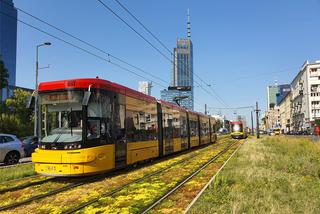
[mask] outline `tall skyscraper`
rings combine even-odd
[[[271,109],[275,108],[274,107],[279,105],[282,99],[291,91],[291,87],[290,84],[284,84],[280,85],[276,84],[275,85],[269,86],[267,88],[267,98],[268,110]]]
[[[178,102],[182,106],[189,109],[194,110],[194,103],[193,80],[193,47],[192,42],[190,38],[191,34],[190,20],[189,9],[188,11],[187,34],[187,39],[177,39],[177,45],[174,49],[173,67],[171,77],[171,86],[168,87],[168,90],[161,90],[161,99],[173,103]]]
[[[278,85],[271,85],[273,86],[268,86],[267,89],[267,100],[268,110],[271,109],[273,109],[277,104],[277,94],[279,93],[279,89]]]
[[[144,81],[139,81],[139,86],[138,91],[145,94],[150,95],[151,95],[152,82]]]
[[[278,86],[279,88],[279,90],[277,94],[276,93],[277,99],[277,105],[280,105],[280,103],[285,96],[291,91],[291,85],[289,84],[283,84]]]
[[[16,60],[17,38],[17,11],[14,5],[12,0],[0,0],[0,11],[3,13],[0,13],[0,56],[3,61],[5,66],[9,72],[9,76],[8,80],[9,84],[9,89],[3,89],[0,93],[2,93],[2,99],[4,100],[13,93],[12,90],[16,84]]]

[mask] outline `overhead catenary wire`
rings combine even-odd
[[[162,84],[158,82],[147,78],[136,72],[122,66],[117,63],[113,62],[109,59],[105,58],[90,51],[86,49],[72,43],[52,34],[33,25],[21,20],[22,19],[15,18],[15,17],[1,11],[0,12],[0,13],[11,18],[16,20],[21,23],[40,32],[49,36],[66,44],[84,52],[92,56],[111,64],[119,68],[137,76],[149,80],[147,81],[151,81],[160,86],[164,88],[166,87],[162,85]]]
[[[72,38],[81,42],[98,51],[99,51],[109,57],[119,61],[120,62],[138,70],[145,74],[146,74],[161,81],[165,83],[167,83],[169,82],[151,73],[146,71],[143,69],[128,62],[123,59],[112,54],[92,44],[72,34],[46,21],[20,8],[16,7],[17,10],[35,19],[40,22],[45,24],[56,30],[69,36]],[[2,3],[9,4],[3,0],[0,1],[4,2]]]
[[[159,42],[162,46],[163,47],[172,55],[174,55],[174,53],[153,33],[152,33],[150,29],[145,26],[129,9],[123,4],[118,0],[113,0],[117,3],[134,19],[151,35],[155,40]],[[194,72],[193,73],[196,77],[200,79],[200,81],[206,84],[207,85],[211,85],[207,83],[201,78],[201,77]]]
[[[224,110],[222,109],[232,110],[243,109],[247,109],[251,108],[254,109],[254,106],[243,106],[241,107],[230,107],[226,108],[220,107],[207,107],[210,109],[217,109],[220,110],[218,109]]]
[[[118,0],[115,0],[120,6],[122,8],[136,21],[157,41],[176,59],[175,55],[164,43],[147,28],[133,13]],[[158,51],[160,50],[154,46],[151,42],[144,37],[126,21],[122,18],[113,10],[108,6],[101,0],[97,0],[115,16],[119,19],[127,26],[132,30],[140,37],[150,45],[158,52],[162,55],[163,55],[163,53]],[[213,93],[214,94],[211,93],[203,87],[201,83],[198,83],[195,79],[194,81],[200,88],[210,95],[216,98],[222,104],[226,106],[228,106],[228,104],[224,101],[212,87],[211,89],[211,85],[203,80],[199,75],[192,71],[192,72],[196,77],[200,79],[200,81],[210,88]],[[170,59],[168,60],[175,66],[174,62]],[[164,58],[168,59],[167,57]]]
[[[163,47],[171,54],[173,54],[169,48],[153,33],[132,13],[130,11],[127,7],[118,0],[113,0],[117,3],[133,18],[150,34],[158,43],[162,45],[162,47]]]
[[[18,21],[19,22],[25,25],[49,36],[57,40],[82,51],[101,60],[102,60],[115,66],[136,76],[146,79],[144,76],[141,75],[133,71],[118,64],[100,56],[89,51],[81,47],[63,39],[59,37],[45,31],[41,29],[26,22],[21,20],[22,19],[17,19],[14,17],[1,11],[0,12],[0,13]],[[153,80],[147,79],[147,80],[154,82],[156,84],[162,88],[166,88],[167,87]],[[193,103],[197,104],[200,108],[201,107],[203,106],[196,102]]]
[[[128,27],[133,31],[141,38],[146,42],[154,49],[165,58],[171,62],[172,60],[165,55],[161,50],[154,45],[146,38],[141,34],[127,22],[122,18],[113,10],[106,4],[101,0],[96,0],[99,2],[108,10],[115,16],[119,19]]]
[[[42,29],[24,21],[1,11],[0,12],[0,13],[23,24],[35,30],[53,38],[59,41],[88,54],[110,64],[134,75],[148,80],[153,82],[162,88],[166,88],[167,87],[158,82],[147,78],[123,66],[110,60],[110,58],[105,58],[86,49],[77,45],[73,44],[73,43],[59,37]],[[24,10],[25,14],[32,16],[39,21],[48,25],[49,25],[59,31],[62,32],[67,35],[82,42],[87,45],[94,48],[95,49],[99,49],[99,48],[75,36],[51,24],[45,21],[44,21],[37,17],[25,11]],[[193,102],[199,106],[201,106],[198,102]],[[160,79],[159,77],[155,76],[153,78]],[[101,52],[105,52],[101,49],[100,48]],[[19,8],[20,12],[21,11],[23,10]],[[169,82],[163,81],[167,83]],[[126,64],[128,63],[123,63]],[[131,67],[133,66],[132,64]]]

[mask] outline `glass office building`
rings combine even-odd
[[[290,84],[282,84],[284,85],[279,85],[278,88],[278,92],[276,96],[277,96],[276,101],[277,99],[277,105],[280,105],[280,103],[285,96],[291,91],[291,87]]]
[[[182,107],[192,110],[194,109],[194,102],[193,79],[193,46],[191,41],[188,37],[188,39],[177,39],[177,48],[174,48],[173,68],[171,76],[171,86],[167,89],[161,91],[161,99],[175,104],[177,99],[179,103]]]
[[[193,110],[193,100],[190,98],[193,98],[193,91],[191,90],[186,90],[184,91],[176,89],[165,89],[160,92],[161,94],[161,99],[171,103],[178,104],[183,107],[188,109]]]
[[[268,110],[271,109],[273,109],[277,104],[277,94],[279,93],[279,89],[278,85],[271,85],[273,86],[268,86],[267,89],[267,100]]]
[[[190,39],[180,39],[178,40],[177,41],[177,46],[174,50],[173,67],[173,72],[171,78],[171,85],[174,86],[193,86],[193,47],[192,43]]]
[[[17,11],[14,5],[12,0],[0,0],[0,11],[3,13],[0,13],[0,56],[3,61],[5,66],[9,73],[9,80],[8,78],[9,86],[9,91],[7,87],[1,91],[2,95],[2,100],[5,100],[9,96],[11,96],[13,92],[13,88],[15,87],[16,83],[16,60],[17,38]]]

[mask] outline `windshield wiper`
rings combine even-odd
[[[72,120],[72,108],[71,106],[70,119],[70,124],[71,136],[73,136],[73,132],[72,125],[73,125]]]

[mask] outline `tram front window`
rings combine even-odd
[[[241,132],[242,130],[242,125],[240,124],[234,124],[232,128],[233,132]]]
[[[48,143],[67,142],[78,142],[82,140],[82,128],[83,122],[82,115],[81,94],[76,92],[60,92],[56,93],[53,93],[41,95],[41,118],[42,142]]]

